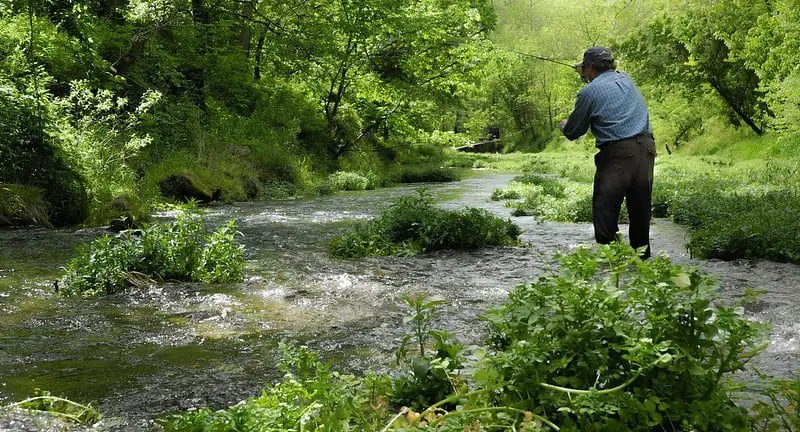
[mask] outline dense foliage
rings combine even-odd
[[[731,374],[740,370],[757,351],[765,329],[743,317],[735,308],[714,304],[714,280],[694,270],[674,265],[665,256],[642,262],[617,242],[609,247],[580,249],[569,255],[558,257],[561,273],[515,288],[507,303],[486,313],[490,328],[490,348],[496,352],[489,361],[488,383],[495,380],[504,387],[504,402],[546,416],[564,430],[588,431],[617,430],[684,430],[727,431],[748,429],[748,412],[731,401],[726,381]]]
[[[475,74],[490,49],[486,38],[496,23],[496,15],[488,0],[426,1],[291,1],[278,4],[256,0],[239,1],[173,0],[154,2],[135,0],[96,2],[31,0],[0,3],[0,182],[43,188],[51,222],[58,225],[83,222],[104,223],[117,215],[107,211],[109,202],[122,195],[137,197],[135,211],[145,215],[159,198],[157,184],[170,175],[195,174],[208,182],[210,190],[223,189],[223,200],[253,199],[252,178],[261,183],[289,183],[309,190],[333,171],[375,172],[380,177],[385,166],[428,160],[425,149],[442,145],[437,134],[441,124],[452,123],[462,94],[478,81]]]
[[[212,232],[207,231],[199,214],[184,211],[174,223],[147,226],[141,229],[124,231],[116,236],[103,236],[84,246],[69,265],[59,284],[62,294],[90,296],[116,293],[130,286],[142,285],[154,281],[170,281],[236,282],[242,280],[244,268],[244,248],[234,239],[237,233],[233,221]]]
[[[473,249],[487,246],[514,245],[522,230],[509,220],[504,220],[495,216],[485,209],[471,208],[455,211],[438,208],[428,194],[422,188],[416,196],[406,196],[399,198],[376,218],[332,239],[329,244],[330,253],[335,257],[352,258],[387,255],[410,254],[447,249]]]
[[[400,374],[367,374],[361,377],[336,373],[307,350],[284,347],[286,356],[280,367],[285,374],[283,381],[266,388],[262,394],[224,410],[196,409],[161,421],[168,432],[256,430],[272,431],[421,430],[454,432],[487,430],[638,431],[664,430],[765,431],[797,423],[797,382],[765,380],[749,390],[766,396],[751,413],[732,401],[747,385],[730,381],[762,347],[765,326],[742,317],[739,307],[720,305],[714,292],[715,280],[693,268],[676,265],[664,256],[642,262],[629,246],[618,242],[555,257],[561,268],[533,283],[517,286],[506,302],[485,312],[489,335],[486,345],[472,350],[469,356],[444,332],[431,328],[431,318],[441,301],[418,296],[405,299],[412,313],[403,321],[411,326],[398,351]],[[435,402],[425,397],[442,398]]]

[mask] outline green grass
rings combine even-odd
[[[705,135],[671,155],[661,154],[656,159],[652,209],[654,217],[665,217],[687,226],[691,231],[687,247],[694,257],[727,259],[762,258],[784,262],[800,263],[800,203],[800,141],[786,137],[762,137],[727,129],[718,136]],[[493,199],[506,199],[515,216],[533,216],[541,219],[562,222],[591,222],[591,199],[594,168],[592,152],[582,150],[580,145],[562,146],[539,154],[517,155],[479,155],[470,157],[492,169],[500,170],[512,167],[524,173],[503,189],[493,192]],[[619,220],[625,223],[627,216],[623,206]]]

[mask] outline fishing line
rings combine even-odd
[[[565,66],[574,69],[576,65],[566,63],[561,61],[546,57],[525,53],[515,51],[511,50],[507,50],[507,51],[515,54],[532,58],[553,63]]]

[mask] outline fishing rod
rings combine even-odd
[[[557,60],[550,58],[540,56],[526,53],[519,52],[511,50],[508,50],[509,52],[528,57],[561,65],[566,66],[572,69],[576,68],[574,64],[570,64]]]

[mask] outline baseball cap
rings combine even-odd
[[[582,62],[578,65],[593,64],[610,64],[614,62],[613,56],[611,52],[608,48],[599,46],[595,46],[587,49],[584,54]]]

